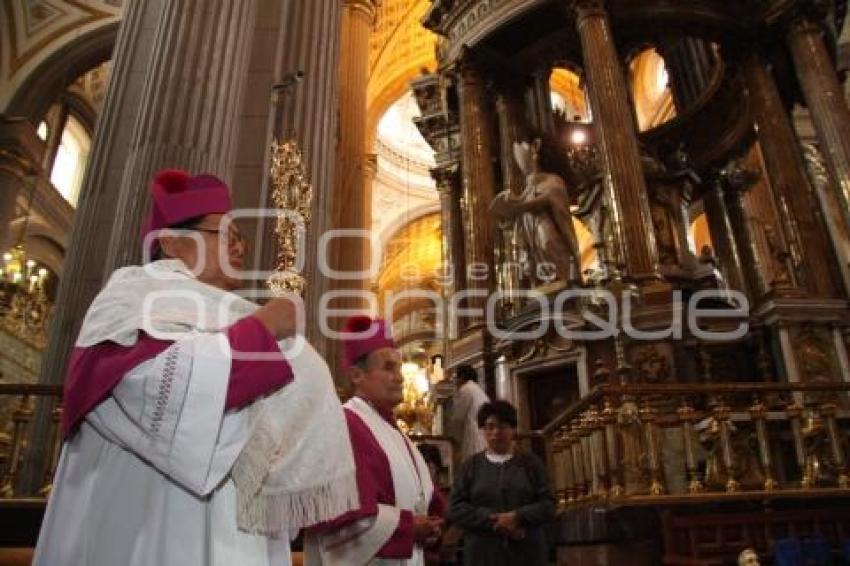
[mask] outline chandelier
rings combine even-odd
[[[40,265],[33,259],[28,257],[23,243],[25,238],[29,222],[35,186],[34,179],[31,186],[23,225],[15,245],[2,256],[2,267],[0,267],[0,327],[18,338],[30,343],[41,350],[46,344],[46,337],[49,317],[52,306],[46,287],[49,277],[48,269]]]

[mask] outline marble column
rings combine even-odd
[[[500,160],[502,176],[502,182],[500,190],[510,190],[515,194],[520,194],[525,187],[526,181],[514,158],[513,151],[513,144],[523,140],[525,132],[523,121],[523,109],[521,96],[509,89],[498,93],[496,97],[496,109],[497,113],[500,145]]]
[[[809,175],[819,202],[824,221],[828,229],[846,295],[850,297],[850,227],[847,223],[844,211],[844,205],[837,191],[833,189],[833,182],[825,163],[822,153],[815,143],[808,143],[803,145],[803,153]]]
[[[744,58],[743,68],[759,139],[772,192],[787,244],[792,254],[792,263],[801,287],[807,290],[814,297],[834,297],[839,293],[832,271],[833,254],[826,227],[818,212],[818,203],[808,177],[797,137],[774,80],[759,54],[751,53]]]
[[[627,277],[638,281],[659,279],[657,248],[645,181],[639,153],[637,135],[626,83],[613,39],[604,0],[569,0],[575,15],[578,32],[580,36],[591,107],[606,175],[606,191],[610,209],[610,221],[615,234],[615,243]]]
[[[720,263],[722,271],[730,288],[741,291],[753,298],[753,294],[748,288],[742,269],[741,259],[730,220],[724,196],[723,188],[717,183],[707,191],[702,198],[711,236],[712,243]]]
[[[20,234],[9,234],[10,223],[15,219],[18,194],[27,194],[36,182],[36,176],[42,171],[41,162],[46,145],[37,137],[35,128],[27,119],[0,115],[0,244],[13,244]]]
[[[838,80],[837,72],[829,55],[823,36],[823,31],[818,23],[821,17],[813,7],[809,11],[802,9],[800,15],[790,25],[787,36],[787,43],[791,53],[801,89],[810,112],[825,160],[843,204],[846,220],[850,225],[850,136],[850,115],[842,86]]]
[[[139,262],[141,255],[140,227],[149,208],[148,184],[155,171],[166,167],[184,169],[193,173],[206,172],[230,181],[238,140],[238,122],[248,66],[256,0],[237,2],[198,0],[165,3],[155,38],[149,70],[141,95],[145,102],[129,142],[127,162],[118,191],[119,197],[106,265],[107,272],[122,266]]]
[[[493,126],[484,81],[471,54],[467,52],[460,64],[460,85],[462,156],[462,193],[466,209],[464,230],[467,274],[466,289],[491,292],[495,287],[494,252],[496,228],[488,208],[495,196],[495,174],[493,164]],[[469,308],[479,308],[483,310],[486,306],[487,297],[470,297],[466,303]],[[471,317],[465,321],[461,321],[461,327],[482,324],[483,318]]]

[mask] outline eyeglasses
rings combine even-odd
[[[497,423],[489,422],[484,424],[481,428],[485,431],[489,432],[494,431],[503,431],[514,427],[508,423],[499,422]]]
[[[244,245],[246,242],[244,237],[239,233],[235,231],[228,231],[228,246]],[[193,231],[211,233],[220,235],[224,231],[219,229],[201,228],[197,227],[192,229]]]

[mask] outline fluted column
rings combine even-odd
[[[531,81],[526,94],[529,116],[534,126],[540,131],[546,133],[554,133],[554,116],[551,101],[551,92],[549,81],[551,72],[548,68],[535,71],[531,76]]]
[[[339,133],[337,149],[336,204],[333,210],[333,226],[337,229],[354,229],[367,230],[371,228],[371,187],[366,184],[366,126],[367,87],[369,76],[369,37],[375,21],[377,7],[375,0],[342,0],[339,73]],[[359,239],[346,238],[334,240],[331,266],[340,271],[360,271],[368,267],[368,243]],[[335,281],[336,288],[365,288],[370,281]]]
[[[460,205],[460,199],[461,185],[457,166],[447,166],[432,170],[432,175],[435,180],[440,198],[441,212],[442,244],[442,256],[444,269],[449,276],[444,286],[448,298],[453,293],[461,292],[465,287],[465,259],[464,254],[465,244],[462,223],[462,213]]]
[[[712,241],[725,277],[730,288],[744,292],[750,295],[742,269],[741,259],[727,209],[722,186],[718,183],[706,192],[703,196],[703,201]]]
[[[149,207],[148,185],[153,174],[162,167],[178,167],[194,173],[207,172],[229,181],[235,156],[240,106],[245,86],[255,1],[229,2],[225,0],[185,0],[165,3],[158,28],[149,70],[141,95],[145,103],[129,142],[130,148],[120,186],[116,220],[107,261],[107,270],[138,262],[141,256],[140,227]]]
[[[728,183],[724,183],[723,189],[729,222],[740,257],[744,277],[752,297],[757,300],[767,292],[769,288],[765,278],[763,267],[756,246],[753,230],[745,204],[745,188],[740,186],[729,186]]]
[[[822,153],[815,143],[808,143],[803,145],[803,153],[810,179],[814,187],[824,220],[829,232],[846,296],[850,296],[850,227],[847,223],[847,217],[844,213],[844,205],[838,193],[834,188],[833,182],[825,163]]]
[[[41,383],[60,384],[64,379],[67,360],[85,312],[103,282],[105,261],[109,244],[109,237],[115,220],[116,188],[120,185],[129,150],[127,144],[119,141],[130,139],[141,108],[146,101],[137,94],[142,89],[151,59],[149,46],[155,41],[159,17],[163,8],[164,0],[152,0],[148,2],[131,2],[125,7],[113,57],[106,97],[96,126],[90,160],[81,190],[72,233],[65,257],[56,303],[62,307],[54,310],[39,379]],[[44,475],[42,466],[46,459],[52,406],[43,403],[36,412],[32,425],[27,454],[18,488],[20,493],[34,493]]]
[[[460,79],[462,158],[462,193],[466,209],[464,230],[467,274],[466,289],[492,291],[495,285],[494,257],[495,227],[488,208],[495,195],[495,177],[493,165],[493,133],[490,113],[483,78],[471,57],[468,53],[460,65]],[[471,298],[466,304],[471,308],[485,308],[487,298]],[[473,318],[464,322],[473,326],[484,321]],[[479,276],[486,267],[486,277]]]
[[[822,16],[814,7],[809,10],[803,9],[797,18],[790,25],[787,36],[787,41],[798,77],[826,162],[842,201],[846,219],[850,219],[850,131],[850,114],[838,76],[823,39],[823,32],[818,22]]]
[[[758,137],[763,153],[768,176],[785,237],[792,254],[792,262],[798,275],[800,285],[815,297],[834,297],[838,293],[831,268],[833,255],[826,228],[818,212],[818,203],[808,178],[797,137],[774,80],[761,58],[755,53],[746,55],[743,66],[746,82],[756,123]]]
[[[25,195],[36,181],[35,177],[41,169],[41,159],[45,149],[44,144],[37,136],[34,127],[28,120],[0,115],[0,244],[12,244],[19,234],[9,234],[9,227],[15,216],[17,197],[22,191]]]
[[[663,57],[669,75],[671,92],[677,109],[681,112],[695,103],[700,96],[708,87],[713,69],[717,62],[716,57],[709,42],[701,38],[689,37],[673,37],[662,41],[660,50]]]
[[[633,115],[629,103],[626,83],[614,43],[610,24],[602,0],[568,0],[575,14],[576,24],[581,40],[583,58],[594,121],[603,159],[607,197],[610,204],[610,221],[615,234],[616,245],[627,276],[637,280],[658,278],[658,255],[644,176],[641,164]]]

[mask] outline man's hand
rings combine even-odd
[[[441,517],[418,515],[413,517],[413,530],[414,538],[417,542],[425,544],[432,544],[438,540],[442,533],[442,529],[444,521]]]
[[[490,518],[493,522],[493,529],[499,534],[513,538],[517,540],[524,537],[524,532],[519,523],[516,512],[508,512],[506,513],[499,513],[491,515]]]
[[[294,335],[296,328],[296,307],[294,303],[287,298],[273,298],[255,312],[254,316],[261,321],[273,336],[279,340],[288,338]]]

